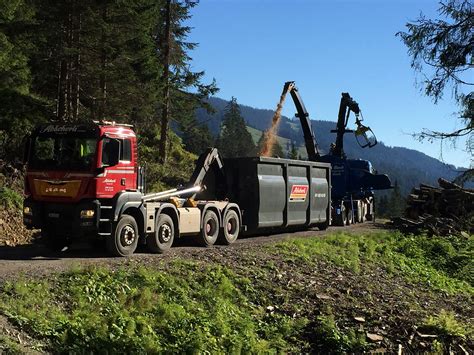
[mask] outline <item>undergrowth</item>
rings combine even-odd
[[[68,273],[49,281],[19,281],[7,283],[0,298],[0,309],[10,320],[38,337],[47,338],[57,352],[103,352],[105,348],[110,353],[166,352],[170,353],[277,352],[291,350],[287,340],[297,335],[305,324],[304,320],[297,321],[283,314],[267,314],[267,310],[251,303],[240,289],[244,286],[251,287],[249,280],[237,276],[224,267],[179,262],[169,265],[167,273],[147,268],[112,271],[101,269],[92,269]]]
[[[337,324],[333,313],[318,316],[312,330],[312,337],[314,337],[314,350],[322,354],[329,354],[361,353],[369,347],[366,341],[364,332],[360,332],[353,328],[348,330],[342,331]]]
[[[464,324],[457,319],[455,314],[451,311],[441,310],[440,313],[433,316],[429,316],[425,321],[423,325],[424,329],[435,333],[445,337],[462,337],[460,338],[472,337],[474,334],[474,327],[471,323],[470,325]]]
[[[437,290],[441,290],[450,294],[461,293],[474,294],[474,236],[464,237],[436,237],[405,235],[395,232],[381,232],[364,235],[351,235],[339,233],[322,238],[301,238],[279,243],[269,249],[285,254],[287,259],[310,264],[320,258],[325,259],[358,273],[374,264],[382,265],[388,272],[398,274],[413,282],[420,282]]]
[[[17,209],[15,210],[21,209],[23,203],[23,199],[21,195],[17,192],[5,186],[1,186],[3,187],[0,187],[0,207],[2,207],[6,209]]]

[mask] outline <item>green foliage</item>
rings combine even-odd
[[[298,150],[294,141],[291,141],[291,146],[289,151],[288,152],[288,158],[291,159],[295,160],[298,159]]]
[[[463,324],[456,319],[456,315],[451,311],[440,310],[442,311],[438,314],[427,318],[423,326],[426,330],[430,330],[436,333],[444,336],[459,337],[465,338],[474,335],[474,327],[470,325]]]
[[[207,126],[205,125],[199,125],[196,123],[188,125],[181,125],[181,130],[183,133],[183,142],[186,150],[194,154],[198,155],[205,151],[209,147],[213,147],[213,138]]]
[[[22,208],[23,202],[23,198],[20,194],[13,190],[5,186],[1,186],[3,187],[0,187],[0,204],[3,208],[11,210],[12,209],[16,209],[18,210]]]
[[[146,168],[147,192],[158,192],[171,187],[175,187],[181,184],[186,184],[194,169],[197,156],[185,150],[182,141],[177,135],[172,132],[168,135],[168,157],[165,163],[160,162],[157,148],[159,144],[159,132],[155,132],[154,138],[149,132],[142,140],[139,146],[139,152],[140,164]]]
[[[473,69],[474,33],[472,29],[474,25],[474,6],[471,0],[446,0],[440,2],[438,12],[440,19],[430,19],[421,14],[417,20],[406,24],[407,32],[401,32],[397,33],[406,45],[412,58],[411,66],[423,75],[423,81],[425,94],[437,102],[449,87],[460,108],[459,116],[462,121],[461,128],[448,132],[425,130],[416,136],[421,140],[426,139],[430,140],[437,139],[453,139],[464,136],[466,137],[466,150],[472,154],[474,153],[473,139],[474,125],[474,93],[471,89],[473,82]],[[468,178],[472,179],[473,173],[472,166],[460,179]]]
[[[383,265],[387,270],[401,275],[414,282],[421,282],[434,289],[441,290],[451,294],[462,293],[474,294],[473,272],[474,248],[474,238],[459,238],[451,237],[447,238],[420,236],[406,236],[399,233],[378,233],[356,236],[339,233],[322,238],[308,239],[296,239],[271,247],[286,254],[288,258],[306,263],[314,262],[318,258],[324,258],[340,266],[346,267],[355,272],[359,272],[369,265],[375,263]]]
[[[166,273],[146,268],[111,271],[100,269],[93,269],[65,274],[52,281],[19,281],[6,284],[0,297],[0,308],[11,320],[40,337],[45,337],[50,340],[56,352],[102,352],[106,349],[112,353],[137,353],[165,351],[171,353],[223,353],[274,352],[289,349],[285,337],[291,336],[302,328],[290,317],[282,315],[270,317],[260,308],[251,304],[239,286],[246,282],[222,266],[206,266],[180,261],[168,265]]]
[[[21,158],[21,152],[23,152],[23,138],[25,134],[30,133],[35,125],[46,122],[51,116],[47,109],[47,103],[30,95],[26,95],[13,90],[6,89],[0,91],[0,157],[10,161]]]
[[[375,198],[375,209],[377,217],[390,217],[389,208],[389,203],[388,199],[387,194],[383,193],[382,194],[378,194]]]
[[[401,194],[399,185],[397,180],[396,179],[393,190],[391,191],[390,196],[388,200],[387,210],[387,214],[392,217],[395,216],[401,216],[403,213],[405,209],[405,202]]]
[[[360,333],[353,329],[350,329],[345,332],[341,331],[336,322],[333,314],[323,315],[318,316],[314,329],[314,334],[317,352],[320,353],[341,354],[350,353],[362,353],[367,347],[364,333]]]
[[[239,106],[236,99],[232,98],[225,110],[224,118],[222,124],[223,124],[220,136],[218,138],[216,144],[221,154],[225,157],[241,157],[252,156],[256,154],[256,148],[253,142],[251,135],[246,128],[245,122],[241,115]]]
[[[57,2],[49,0],[15,1],[0,0],[0,159],[12,161],[21,157],[21,141],[24,133],[29,133],[34,125],[55,119],[61,121],[71,122],[105,118],[132,123],[145,138],[144,143],[149,145],[143,149],[153,166],[156,159],[150,159],[153,150],[157,148],[155,132],[160,130],[160,121],[163,104],[163,47],[165,34],[163,30],[165,1],[142,0],[132,1],[73,1]],[[172,6],[170,85],[171,119],[185,131],[185,144],[190,150],[197,151],[212,140],[203,128],[189,128],[195,123],[194,112],[197,107],[207,107],[204,99],[218,90],[214,82],[205,85],[202,81],[205,72],[191,72],[189,52],[197,45],[186,41],[192,28],[182,24],[190,18],[190,11],[198,2],[173,2]],[[165,167],[151,167],[150,171],[155,181],[164,176],[161,186],[173,184],[177,181],[183,181],[183,176],[194,164],[188,164],[193,157],[184,151],[175,135],[171,135],[166,143],[172,156]]]
[[[22,350],[18,344],[10,338],[4,335],[0,334],[0,353],[5,354],[23,354]]]

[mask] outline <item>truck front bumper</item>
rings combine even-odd
[[[97,233],[100,219],[100,204],[99,200],[86,200],[82,201],[78,204],[56,203],[34,201],[28,198],[24,200],[23,223],[28,228],[47,229],[63,233],[73,237]]]

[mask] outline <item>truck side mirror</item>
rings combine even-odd
[[[119,140],[111,138],[104,138],[102,146],[102,161],[101,163],[102,167],[110,166],[114,166],[118,164],[120,156],[120,144]]]

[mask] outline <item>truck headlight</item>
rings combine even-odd
[[[80,217],[83,218],[93,218],[95,214],[95,211],[93,210],[82,210],[80,213]]]
[[[32,208],[27,206],[25,207],[24,208],[23,213],[26,215],[32,215],[33,213]]]

